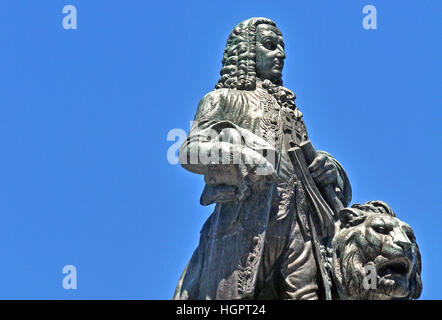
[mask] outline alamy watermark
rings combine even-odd
[[[367,5],[363,7],[362,12],[362,13],[366,15],[363,17],[362,23],[362,27],[366,30],[374,29],[375,31],[377,28],[377,11],[375,6],[373,5]]]
[[[169,131],[167,137],[167,141],[175,141],[167,150],[167,159],[169,163],[174,165],[178,163],[184,165],[188,164],[192,165],[227,164],[243,164],[248,165],[254,168],[257,175],[267,175],[273,173],[276,161],[275,139],[273,136],[261,137],[260,135],[241,128],[226,124],[218,127],[211,127],[200,130],[198,121],[193,121],[191,124],[191,133],[188,137],[184,130],[176,128]]]
[[[75,266],[71,265],[65,265],[62,270],[63,274],[67,274],[63,279],[62,284],[63,288],[67,290],[76,290],[77,288],[77,270]]]
[[[362,286],[363,285],[364,290],[376,289],[377,287],[377,272],[376,268],[374,264],[367,264],[367,265],[363,267],[363,273],[364,273]]]
[[[75,6],[73,5],[65,5],[62,10],[63,14],[67,14],[65,15],[62,21],[62,24],[63,28],[67,30],[72,29],[77,29],[77,10]]]

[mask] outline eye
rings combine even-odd
[[[269,50],[273,50],[272,51],[276,49],[277,48],[277,44],[274,41],[270,40],[266,40],[263,44],[264,47]]]
[[[388,227],[381,225],[376,225],[372,227],[375,231],[381,234],[385,234],[385,235],[389,234],[390,230],[391,231]]]

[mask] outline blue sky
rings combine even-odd
[[[203,187],[202,177],[187,172],[178,165],[169,165],[166,155],[172,143],[165,138],[172,128],[188,129],[200,98],[213,88],[218,78],[222,54],[228,34],[238,22],[254,16],[264,16],[274,20],[283,33],[287,56],[284,69],[284,84],[294,91],[314,145],[333,154],[345,166],[353,187],[353,204],[378,199],[388,202],[399,217],[414,228],[421,251],[423,263],[423,299],[442,299],[442,224],[440,194],[441,129],[441,1],[377,1],[371,0],[319,1],[104,1],[100,0],[30,1],[0,1],[0,56],[2,76],[0,80],[0,256],[0,299],[170,299],[180,274],[198,243],[200,229],[213,208],[199,206],[199,197]],[[64,30],[62,7],[68,3],[77,7],[78,30]],[[75,265],[78,273],[78,290],[65,290],[62,286],[64,265]],[[362,9],[367,3],[377,7],[377,30],[364,30]]]

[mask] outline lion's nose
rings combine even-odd
[[[403,231],[399,229],[396,236],[394,240],[394,243],[399,246],[406,252],[410,250],[411,246],[411,242]]]
[[[398,245],[403,248],[405,252],[409,251],[411,247],[411,243],[409,242],[405,242],[399,241],[401,242],[397,242],[397,246]]]

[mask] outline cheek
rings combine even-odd
[[[358,248],[368,248],[368,246],[367,237],[366,237],[364,228],[359,227],[359,230],[355,230],[357,235],[356,240]],[[365,251],[364,249],[362,253],[365,255]]]
[[[383,239],[381,235],[380,235],[370,228],[369,228],[365,230],[365,236],[367,248],[367,252],[370,257],[375,258],[380,252],[380,250],[382,246]]]
[[[257,53],[256,58],[256,65],[257,71],[262,73],[266,68],[265,64],[265,60],[262,54]]]
[[[272,59],[268,57],[270,56],[269,55],[262,51],[258,51],[256,57],[257,64],[261,66],[267,66],[271,64]]]
[[[261,54],[257,54],[256,59],[256,61],[257,67],[261,67],[263,64],[264,60]]]
[[[414,262],[416,263],[418,260],[418,253],[419,255],[418,250],[419,250],[415,243],[414,242],[411,248],[410,255],[412,257],[410,257],[413,261]]]

